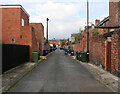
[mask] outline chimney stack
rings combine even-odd
[[[95,21],[95,25],[96,25],[101,22],[100,21],[100,20],[96,19]]]
[[[120,26],[120,0],[109,0],[109,25],[112,26]]]

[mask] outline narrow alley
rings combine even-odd
[[[42,61],[40,65],[36,67],[33,71],[20,80],[15,86],[11,88],[8,92],[111,92],[111,90],[110,90],[102,84],[97,81],[81,64],[74,60],[69,56],[65,56],[64,51],[58,49],[50,55],[47,60]]]

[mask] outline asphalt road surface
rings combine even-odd
[[[47,60],[42,61],[42,63],[38,66],[30,73],[23,78],[13,87],[8,91],[10,92],[111,92],[109,89],[102,84],[97,81],[82,65],[78,63],[69,56],[65,56],[64,53],[65,52],[58,49],[53,53],[51,54]]]

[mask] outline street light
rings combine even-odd
[[[87,0],[87,55],[89,61],[89,0]]]
[[[87,51],[89,54],[89,1],[87,0]]]

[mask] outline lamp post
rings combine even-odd
[[[88,62],[89,60],[89,0],[87,0],[87,52]]]

